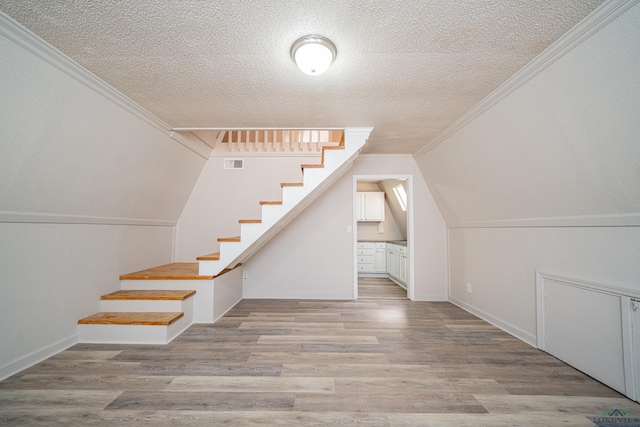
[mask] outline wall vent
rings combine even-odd
[[[224,161],[224,169],[233,169],[240,170],[244,168],[244,163],[243,159],[231,159],[225,158]]]

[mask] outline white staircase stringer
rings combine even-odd
[[[258,250],[321,194],[351,167],[355,159],[366,143],[368,137],[373,128],[346,128],[345,133],[345,148],[341,150],[325,150],[323,168],[311,168],[305,169],[302,187],[284,187],[282,205],[262,205],[262,224],[244,224],[241,228],[241,242],[224,242],[220,244],[220,259],[216,261],[199,261],[199,275],[217,275],[223,270],[247,259]]]

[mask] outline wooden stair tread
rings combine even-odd
[[[302,187],[304,184],[301,182],[290,182],[286,183],[280,183],[281,187]]]
[[[199,270],[199,265],[196,261],[195,263],[172,263],[120,276],[120,280],[209,280],[213,279],[213,276],[201,276],[198,274]]]
[[[239,220],[238,223],[243,224],[253,223],[258,224],[262,223],[262,220],[258,219],[245,219],[243,220]]]
[[[194,295],[197,292],[194,290],[122,290],[101,296],[101,300],[184,300],[189,297]]]
[[[322,164],[302,164],[301,167],[302,169],[309,168],[322,168],[325,166]]]
[[[282,205],[283,202],[281,201],[260,201],[259,204],[262,205]]]
[[[195,259],[199,261],[202,260],[210,260],[215,261],[220,259],[220,252],[215,252],[213,253],[212,253],[200,256]]]
[[[217,241],[220,242],[239,242],[241,241],[241,237],[239,236],[234,236],[232,237],[226,237],[218,238]]]
[[[181,312],[100,312],[84,318],[78,321],[78,324],[91,324],[114,325],[138,325],[161,326],[168,326],[185,315]]]

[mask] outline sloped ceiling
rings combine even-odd
[[[376,1],[336,0],[311,1],[307,0],[260,1],[136,0],[0,0],[0,9],[173,127],[323,127],[374,126],[366,153],[412,153],[428,143],[455,120],[601,4],[602,0],[461,1],[439,0]],[[337,45],[338,57],[328,72],[318,78],[305,75],[296,68],[289,56],[290,45],[301,36],[313,33],[323,34]]]

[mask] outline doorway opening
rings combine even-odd
[[[353,224],[354,282],[353,291],[354,299],[364,298],[389,299],[414,299],[413,214],[413,175],[354,175],[353,180]]]

